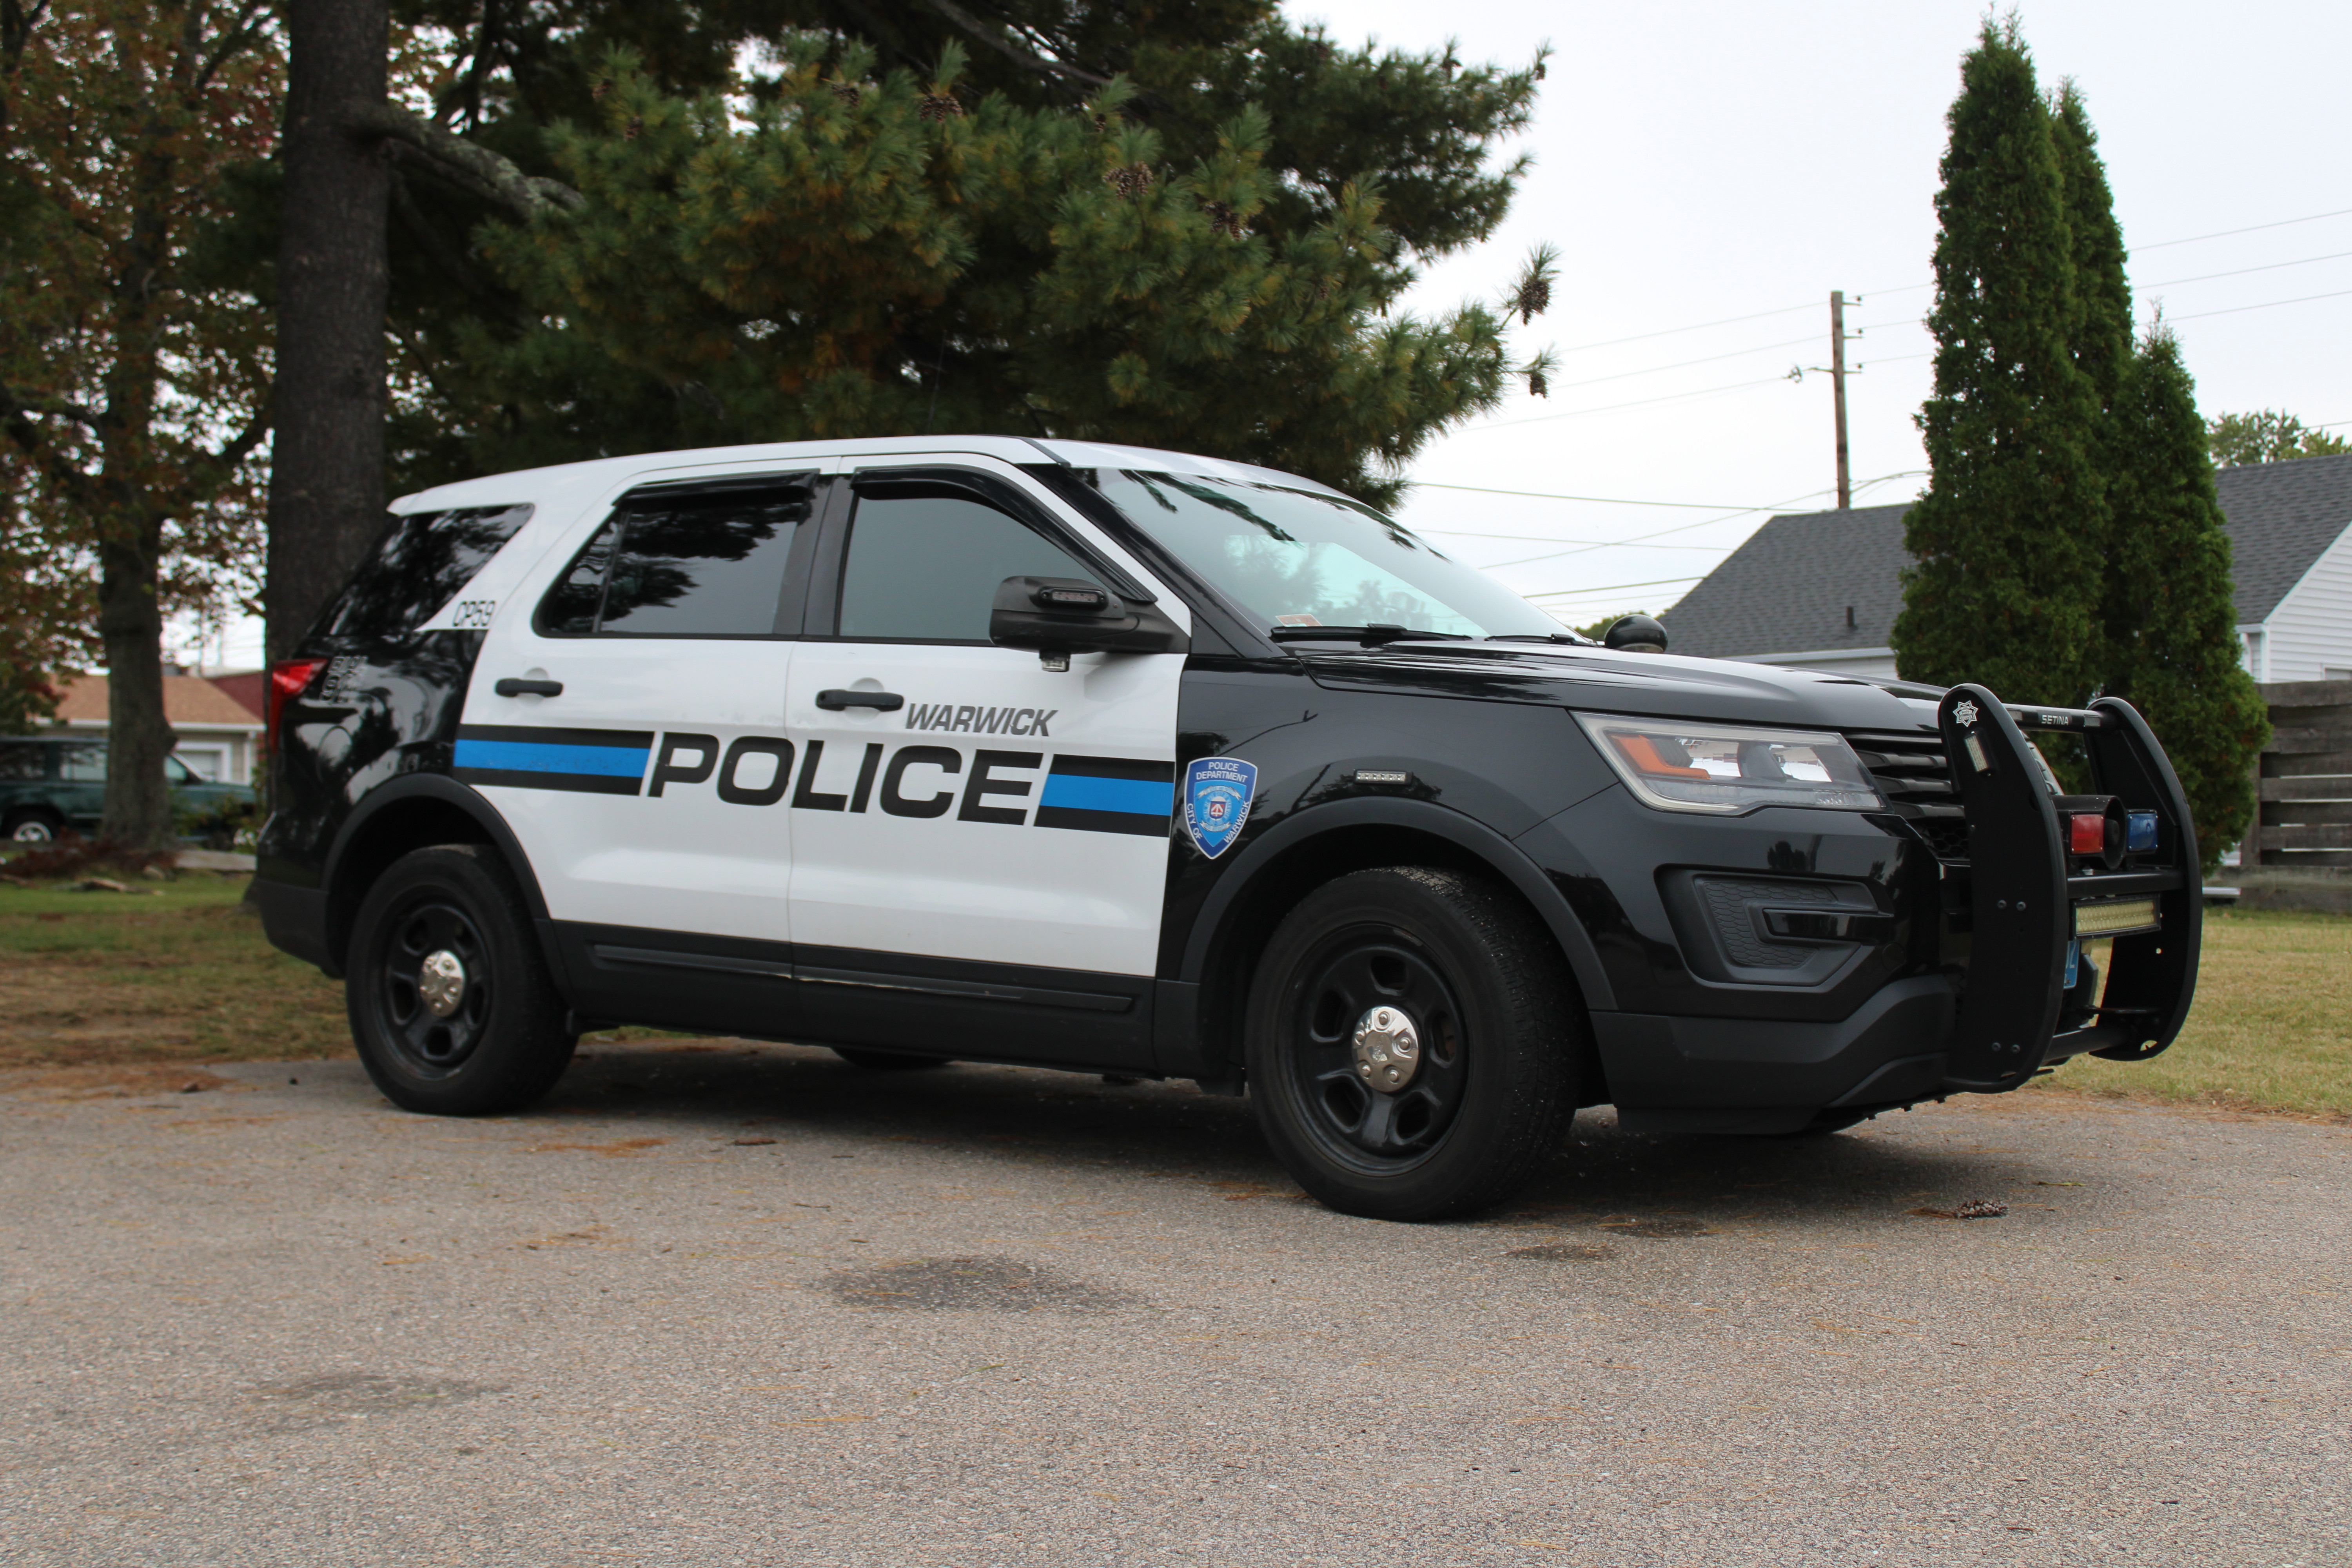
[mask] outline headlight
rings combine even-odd
[[[1884,804],[1843,737],[1830,733],[1752,729],[1696,721],[1580,713],[1576,716],[1619,776],[1647,805],[1664,810],[1734,815],[1769,805],[1858,810],[1882,809]]]

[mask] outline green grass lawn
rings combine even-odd
[[[239,905],[246,879],[191,872],[168,884],[129,879],[132,894],[0,886],[0,1068],[87,1068],[345,1056],[351,1053],[341,985],[268,946],[257,918]],[[2209,910],[2198,1001],[2188,1027],[2169,1052],[2144,1065],[2080,1059],[2035,1082],[2035,1092],[2061,1091],[2352,1119],[2352,916]],[[654,1037],[655,1031],[627,1030],[627,1037]]]
[[[2083,1058],[2036,1081],[2034,1088],[2352,1119],[2352,917],[2285,911],[2238,911],[2215,907],[2206,913],[2197,999],[2188,1025],[2168,1052],[2137,1065]]]

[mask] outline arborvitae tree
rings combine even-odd
[[[2097,139],[2078,90],[2071,79],[2063,84],[2052,114],[2052,132],[2062,174],[2067,216],[2072,231],[2076,317],[2072,337],[2075,363],[2089,379],[2105,412],[2114,409],[2133,363],[2133,301],[2126,273],[2126,254],[2104,164],[2097,153]]]
[[[1940,684],[1976,679],[2010,700],[2079,704],[2096,684],[2100,539],[2105,500],[2096,450],[2098,393],[2074,353],[2083,312],[2074,289],[2075,243],[2051,112],[2014,22],[1989,22],[1962,68],[1962,90],[1949,111],[1935,265],[1938,296],[1927,321],[1937,344],[1934,393],[1918,416],[1930,464],[1930,486],[1906,517],[1906,603],[1892,637],[1903,676]]]
[[[2189,797],[2209,868],[2251,823],[2256,806],[2249,764],[2269,739],[2266,707],[2240,658],[2231,587],[2231,552],[2192,382],[2171,333],[2159,323],[2142,342],[2125,387],[2112,444],[2120,460],[2113,477],[2116,527],[2112,541],[2106,689],[2137,706],[2162,741]]]

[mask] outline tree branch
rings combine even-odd
[[[1074,79],[1097,87],[1108,86],[1109,79],[1027,51],[950,0],[920,0],[926,7],[976,41],[1034,72]]]
[[[245,427],[215,454],[207,454],[205,460],[215,468],[225,471],[233,469],[251,455],[270,431],[274,423],[275,390],[273,386]]]
[[[259,36],[268,20],[262,0],[250,0],[244,10],[210,53],[200,64],[192,84],[193,90],[199,91],[209,86],[213,78],[224,65]]]
[[[19,402],[15,390],[0,384],[0,426],[51,481],[68,495],[77,506],[92,510],[99,501],[98,491],[89,477],[58,455],[46,439],[46,433],[34,419],[31,411]]]
[[[555,180],[526,174],[508,159],[388,101],[362,110],[347,129],[357,134],[382,137],[433,171],[500,207],[521,222],[579,209],[585,204],[580,193]]]

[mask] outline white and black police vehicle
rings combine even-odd
[[[989,436],[845,441],[650,455],[476,479],[403,499],[373,552],[271,683],[274,791],[253,892],[274,943],[343,980],[364,1066],[397,1106],[452,1115],[512,1110],[551,1088],[583,1032],[620,1023],[825,1045],[861,1068],[907,1069],[961,1058],[1245,1089],[1280,1159],[1323,1202],[1362,1215],[1423,1219],[1499,1202],[1540,1167],[1578,1107],[1612,1103],[1628,1129],[1769,1135],[1833,1129],[1935,1096],[2007,1090],[2072,1055],[2144,1058],[2170,1043],[2191,1002],[2202,902],[2194,828],[2169,763],[2128,704],[2028,710],[1978,687],[1935,689],[1663,653],[1655,623],[1630,620],[1596,645],[1342,493],[1280,472],[1160,450]],[[2028,731],[2078,736],[2101,794],[2061,796]],[[2104,977],[2083,953],[2090,937],[2113,939]]]

